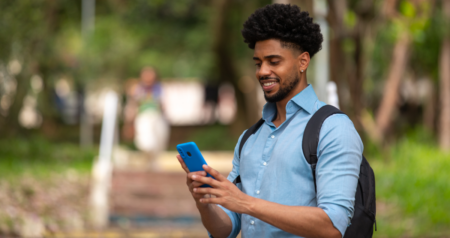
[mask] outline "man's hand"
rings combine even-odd
[[[199,187],[203,185],[203,183],[195,181],[192,180],[192,176],[196,175],[196,176],[200,177],[204,177],[206,176],[206,172],[202,171],[192,172],[190,172],[180,155],[176,156],[181,165],[183,169],[187,174],[186,181],[186,183],[193,197],[197,204],[197,206],[201,206],[204,207],[208,205],[206,204],[200,203],[200,199],[204,197],[204,195],[202,194],[194,193],[194,189]]]
[[[191,179],[195,181],[194,183],[207,184],[213,188],[205,188],[197,187],[193,188],[193,192],[201,196],[200,202],[203,204],[218,204],[232,211],[239,213],[248,213],[249,210],[253,203],[252,201],[253,197],[247,195],[242,192],[231,182],[217,171],[206,165],[203,165],[203,169],[215,178],[215,179],[208,177],[202,176],[195,174],[191,175]],[[216,196],[207,198],[202,196],[205,194],[210,194]]]
[[[207,199],[203,197],[208,193],[193,192],[195,191],[193,190],[204,189],[199,187],[206,183],[199,181],[195,181],[194,178],[198,179],[203,178],[207,178],[205,171],[194,172],[190,172],[180,155],[176,155],[183,169],[187,174],[187,179],[186,183],[196,203],[202,219],[202,222],[206,229],[210,232],[213,237],[228,237],[231,232],[232,228],[232,223],[229,217],[222,209],[215,205],[210,205],[210,203],[204,202],[200,202],[201,199]],[[217,178],[215,174],[210,174]]]

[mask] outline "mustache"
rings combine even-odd
[[[260,82],[262,80],[272,79],[276,79],[274,80],[280,81],[280,79],[276,77],[263,76],[259,78]]]

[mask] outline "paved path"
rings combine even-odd
[[[116,166],[119,170],[134,170],[132,171],[141,170],[158,170],[164,172],[183,172],[176,157],[176,156],[179,153],[174,151],[163,152],[156,160],[156,164],[155,162],[151,163],[147,157],[142,153],[134,151],[129,151],[119,148],[115,148],[115,154],[114,159]],[[202,151],[202,154],[208,164],[209,165],[226,175],[231,171],[232,167],[232,161],[234,153],[231,151]]]

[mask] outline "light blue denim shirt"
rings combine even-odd
[[[265,122],[256,133],[249,137],[242,150],[240,159],[238,152],[241,136],[235,149],[232,172],[228,175],[228,180],[232,181],[240,174],[242,183],[240,189],[245,193],[254,197],[289,206],[313,206],[322,208],[329,217],[336,228],[344,235],[353,215],[356,189],[362,157],[363,147],[361,140],[350,119],[344,114],[333,115],[326,119],[321,129],[318,148],[318,162],[316,171],[317,189],[317,196],[315,191],[311,167],[307,162],[302,152],[302,138],[307,122],[316,111],[326,104],[318,100],[311,84],[287,103],[286,108],[286,121],[276,128],[272,122],[276,114],[276,107],[274,103],[267,103],[263,110],[263,118]],[[239,214],[222,207],[231,219],[233,226],[232,231],[229,237],[236,237],[242,230],[242,237],[298,237],[273,226],[247,214]]]

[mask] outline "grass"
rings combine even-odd
[[[18,138],[0,139],[0,172],[2,179],[13,179],[25,175],[29,175],[35,177],[42,178],[56,173],[63,172],[70,168],[83,173],[89,173],[94,159],[98,152],[95,148],[82,150],[77,144],[58,142],[53,142],[40,137],[32,137],[30,138]]]
[[[372,153],[366,157],[371,158],[370,162],[375,172],[376,179],[377,199],[379,203],[377,220],[378,228],[375,237],[399,237],[403,236],[412,237],[445,237],[444,234],[450,234],[450,212],[450,179],[448,175],[450,167],[450,154],[439,150],[432,136],[420,130],[416,130],[398,141],[386,154]]]

